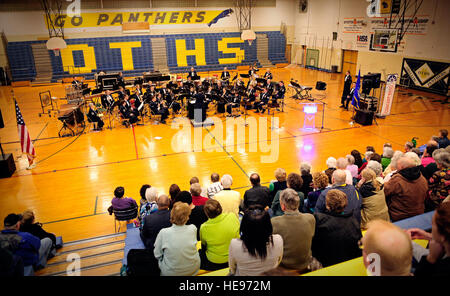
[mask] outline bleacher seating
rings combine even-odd
[[[152,38],[165,38],[167,59],[167,65],[171,73],[185,73],[194,65],[199,72],[208,71],[217,71],[227,67],[231,70],[235,69],[239,65],[248,65],[256,63],[261,68],[261,63],[257,59],[257,46],[256,42],[251,46],[246,42],[228,43],[227,48],[239,48],[246,53],[241,57],[234,53],[225,53],[219,49],[218,43],[224,38],[235,38],[240,41],[240,32],[229,32],[225,33],[217,33],[131,36],[111,37],[66,39],[68,46],[84,45],[93,48],[84,52],[79,48],[74,49],[70,56],[66,57],[66,64],[62,62],[62,56],[65,50],[61,51],[59,56],[55,55],[53,51],[49,51],[53,72],[52,80],[53,82],[72,75],[82,76],[86,79],[93,79],[95,73],[101,70],[108,72],[115,72],[122,71],[125,76],[135,76],[140,75],[144,72],[153,71],[154,67],[152,49]],[[27,41],[25,42],[9,42],[7,52],[10,62],[13,81],[35,80],[36,72],[31,44],[36,43],[42,43],[46,41]],[[268,55],[271,64],[286,63],[285,53],[286,43],[286,37],[279,31],[268,31],[266,32],[256,32],[266,34],[269,41],[269,50]],[[180,65],[177,55],[176,40],[185,40],[186,50],[192,50],[195,46],[195,39],[203,39],[205,64],[200,64],[193,55],[186,55],[187,65]],[[127,42],[134,42],[130,45],[141,45],[136,47],[131,47],[132,57],[122,57],[122,51],[126,51]],[[220,59],[235,58],[235,62],[221,64]],[[90,69],[83,69],[86,65],[91,65]],[[111,47],[111,43],[117,44]],[[123,66],[124,62],[129,66]]]

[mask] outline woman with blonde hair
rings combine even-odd
[[[186,225],[192,210],[189,205],[183,202],[176,202],[173,207],[170,214],[171,227],[161,229],[157,236],[154,246],[154,254],[158,262],[159,267],[161,271],[161,276],[193,276],[197,274],[200,268],[200,258],[196,248],[197,242],[197,229],[195,225]]]
[[[27,210],[22,213],[22,217],[20,229],[21,232],[27,232],[37,237],[41,240],[45,238],[47,238],[51,239],[52,243],[51,251],[50,252],[54,254],[52,251],[56,249],[56,237],[53,233],[49,233],[44,230],[41,223],[37,222],[35,222],[35,217],[34,212],[30,210]]]
[[[389,215],[384,192],[383,188],[381,183],[377,181],[377,177],[375,172],[369,168],[365,168],[361,173],[361,179],[357,185],[359,191],[362,198],[361,213],[361,228],[366,229],[368,222],[372,220],[379,219],[389,221]]]

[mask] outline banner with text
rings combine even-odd
[[[395,91],[396,85],[398,78],[398,74],[389,74],[387,77],[386,82],[383,102],[380,114],[380,116],[386,116],[390,114]]]
[[[420,90],[430,91],[444,95],[448,94],[449,81],[450,65],[449,63],[412,59],[404,58],[401,75],[403,85],[413,88],[422,89]]]

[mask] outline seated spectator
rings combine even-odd
[[[314,213],[322,213],[326,212],[326,196],[328,192],[333,189],[336,189],[345,193],[346,195],[346,205],[344,209],[344,215],[350,214],[354,216],[359,223],[361,220],[361,207],[362,201],[357,190],[353,185],[349,185],[345,183],[346,175],[343,170],[336,170],[333,174],[332,179],[333,183],[332,187],[325,190],[321,193],[317,201]]]
[[[381,184],[376,180],[376,176],[374,171],[369,168],[365,168],[361,174],[363,176],[357,186],[358,189],[362,198],[361,213],[361,228],[366,230],[368,222],[377,219],[385,220],[390,222],[388,210],[386,203],[384,191]]]
[[[395,222],[396,221],[424,213],[424,203],[428,187],[427,181],[425,179],[421,174],[418,166],[416,166],[412,160],[406,156],[404,156],[398,160],[397,165],[398,171],[388,182],[384,184],[384,190],[391,220]]]
[[[231,187],[233,180],[231,176],[226,174],[221,177],[221,185],[223,186],[223,190],[218,193],[214,196],[214,200],[217,200],[220,204],[222,208],[222,213],[234,213],[239,219],[239,208],[242,201],[240,195],[238,191],[231,190]]]
[[[333,183],[332,182],[332,180],[331,180],[333,172],[336,170],[337,160],[333,157],[329,157],[326,162],[327,168],[324,172],[327,175],[329,179],[329,184]]]
[[[342,170],[346,175],[345,183],[349,185],[353,185],[353,178],[351,172],[348,170],[347,169],[348,162],[346,158],[340,157],[342,158],[338,158],[337,163],[337,170]]]
[[[222,213],[222,209],[220,204],[217,200],[211,199],[205,203],[204,210],[208,220],[200,226],[200,234],[201,248],[199,251],[201,262],[200,268],[204,270],[216,270],[228,267],[228,255],[230,242],[234,238],[239,238],[239,231],[240,223],[238,218],[232,213]]]
[[[429,240],[429,252],[425,255],[419,258],[419,262],[415,269],[414,274],[416,276],[435,276],[433,275],[448,276],[450,273],[450,202],[443,202],[438,207],[433,215],[432,222],[432,232],[430,234],[420,229],[410,229],[408,232],[412,239],[425,239]]]
[[[300,191],[304,193],[302,194],[305,196],[307,196],[309,192],[313,191],[312,184],[312,176],[310,172],[311,172],[311,166],[310,164],[306,162],[302,162],[300,166],[301,178],[302,176],[303,182],[302,187]]]
[[[363,169],[365,169],[368,163],[368,162],[373,154],[375,153],[371,151],[366,151],[365,154],[365,158],[363,159],[363,163],[361,167],[359,167],[358,172],[359,175],[361,173]]]
[[[318,199],[321,194],[328,186],[328,177],[325,173],[321,172],[316,172],[312,174],[313,178],[313,189],[315,190],[309,193],[307,199],[305,199],[303,210],[304,213],[314,213],[315,207]]]
[[[347,197],[345,193],[337,189],[327,190],[326,197],[326,210],[323,212],[315,212],[314,215],[316,222],[315,234],[312,243],[312,255],[325,267],[355,258],[361,256],[361,251],[358,246],[358,242],[362,236],[360,228],[360,223],[352,214],[352,212],[346,213],[345,209],[347,206]],[[339,173],[339,170],[332,175]]]
[[[384,178],[383,180],[383,184],[389,180],[396,171],[397,173],[397,162],[404,154],[403,152],[399,151],[395,151],[390,163],[383,173]]]
[[[304,203],[304,196],[302,191],[301,191],[303,180],[300,175],[295,173],[291,173],[288,177],[287,182],[287,187],[294,190],[298,194],[299,198],[299,210],[303,209]],[[280,200],[280,196],[282,192],[283,191],[278,191],[271,205],[272,217],[280,216],[284,214],[284,212],[281,207]]]
[[[56,255],[55,254],[55,250],[57,249],[56,242],[56,237],[53,233],[49,233],[44,230],[41,223],[37,222],[35,222],[35,218],[34,214],[31,210],[27,210],[22,213],[22,218],[20,227],[20,231],[23,232],[27,232],[33,235],[39,239],[41,240],[45,238],[49,238],[52,242],[51,250],[51,254],[53,252],[52,256]]]
[[[277,234],[272,234],[273,230],[269,214],[264,208],[259,205],[251,205],[245,212],[240,227],[241,239],[232,239],[230,244],[229,253],[229,270],[231,275],[242,276],[255,276],[277,267],[281,261],[283,256],[283,241],[281,236]]]
[[[191,208],[185,203],[176,201],[170,214],[171,227],[161,229],[155,241],[154,248],[154,254],[158,262],[159,267],[161,271],[161,276],[194,276],[198,273],[200,266],[200,258],[196,248],[197,243],[196,234],[197,230],[194,225],[185,225],[191,213]]]
[[[150,215],[148,215],[144,218],[145,222],[142,224],[144,225],[140,233],[141,238],[144,244],[147,249],[153,250],[155,241],[158,234],[161,229],[166,228],[171,226],[170,217],[170,212],[169,207],[170,203],[169,198],[165,195],[160,195],[157,200],[157,211]]]
[[[414,149],[414,144],[412,142],[408,141],[407,141],[404,146],[404,150],[405,154],[407,152],[412,152],[413,147]]]
[[[414,164],[414,166],[418,166],[420,167],[422,166],[420,157],[419,157],[417,153],[413,152],[408,152],[404,154],[404,156],[410,159]]]
[[[444,149],[448,146],[450,145],[450,140],[448,138],[448,130],[446,129],[442,129],[439,131],[439,135],[438,142],[439,148],[443,148]]]
[[[136,202],[133,198],[125,197],[124,198],[125,188],[120,186],[115,189],[114,193],[114,197],[111,202],[113,210],[124,210],[132,208],[136,208],[138,207]]]
[[[171,209],[173,205],[175,199],[178,193],[181,191],[178,185],[176,184],[172,184],[169,189],[170,204],[169,209]]]
[[[373,146],[368,146],[366,147],[365,158],[363,159],[363,163],[368,161],[367,156],[375,153],[375,150]]]
[[[377,161],[371,160],[370,160],[367,165],[366,168],[368,168],[375,172],[376,176],[376,180],[381,184],[384,184],[384,178],[382,177],[382,173],[383,171],[381,163]]]
[[[201,183],[199,181],[199,178],[197,177],[192,177],[190,180],[190,187],[193,184],[197,183]],[[203,186],[201,192],[200,196],[207,196],[207,192],[206,188],[203,188]]]
[[[1,231],[0,238],[0,243],[2,247],[10,251],[14,255],[21,257],[24,267],[31,266],[36,270],[38,269],[45,268],[47,264],[47,260],[52,246],[52,240],[47,237],[41,239],[27,232],[21,232],[20,230],[22,215],[10,214],[4,219],[4,230]]]
[[[361,241],[363,249],[363,261],[366,268],[372,275],[387,276],[407,276],[411,275],[412,255],[412,246],[409,238],[405,231],[388,221],[376,220],[369,222],[367,231]],[[377,254],[379,257],[379,270],[370,268],[371,260],[368,256],[371,254]]]
[[[0,277],[4,278],[5,277],[20,277],[24,276],[24,267],[22,258],[18,256],[13,254],[12,252],[5,248],[1,247],[0,250]],[[0,233],[0,237],[1,239],[1,235]]]
[[[140,198],[141,196],[140,202],[140,206],[139,211],[141,211],[142,207],[143,204],[147,203],[147,200],[145,194],[146,194],[146,190],[149,188],[151,188],[151,185],[147,184],[145,184],[141,186],[140,191]]]
[[[382,167],[383,172],[388,166],[389,165],[394,154],[394,149],[393,151],[392,147],[387,146],[383,148],[383,153],[381,161]]]
[[[190,188],[190,192],[192,196],[192,200],[193,204],[197,206],[201,206],[205,204],[205,203],[208,199],[207,197],[201,196],[201,193],[202,189],[199,183],[193,183]]]
[[[355,158],[355,163],[353,164],[357,165],[358,169],[362,166],[363,163],[360,152],[357,150],[352,150],[350,154]]]
[[[286,179],[287,175],[285,170],[281,168],[277,168],[275,171],[275,177],[277,181],[273,182],[271,182],[269,187],[270,195],[270,203],[272,203],[275,196],[279,190],[283,190],[287,188],[287,183]]]
[[[432,157],[435,161],[429,164],[425,167],[424,168],[421,164],[420,169],[422,174],[428,182],[435,172],[439,171],[436,161],[437,155],[443,152],[446,152],[446,149],[444,149],[440,148],[433,151]],[[450,152],[449,150],[448,154]]]
[[[431,163],[433,163],[435,162],[432,156],[433,152],[437,149],[438,149],[438,143],[435,141],[429,141],[427,144],[426,148],[422,156],[421,161],[422,166],[425,168]]]
[[[358,175],[358,167],[359,166],[355,165],[355,158],[351,155],[346,155],[346,156],[348,163],[346,167],[347,170],[350,171],[352,178],[354,178],[356,179]]]
[[[197,206],[193,204],[192,199],[190,192],[186,191],[180,191],[182,192],[178,193],[175,199],[174,203],[179,201],[187,204],[190,206],[191,212],[189,218],[189,219],[186,224],[188,225],[192,224],[196,226],[197,230],[197,240],[200,240],[199,235],[200,228],[203,223],[207,221],[207,217],[205,213],[204,212],[203,206]]]
[[[437,171],[433,173],[432,177],[428,181],[428,185],[429,189],[425,203],[427,212],[436,209],[439,204],[448,196],[450,195],[450,153],[443,149],[438,149],[433,152],[433,158],[435,159],[435,163],[437,167]],[[427,168],[431,166],[433,164],[429,164]]]
[[[158,194],[157,190],[153,187],[147,189],[145,193],[146,202],[142,204],[141,205],[141,206],[139,217],[140,223],[140,227],[141,231],[144,225],[145,221],[145,217],[157,211],[158,209],[157,202]]]
[[[272,218],[273,234],[280,234],[283,240],[283,257],[280,266],[290,269],[294,269],[301,273],[307,272],[308,266],[311,261],[312,254],[311,251],[311,244],[315,229],[315,218],[310,214],[303,214],[298,211],[300,200],[298,194],[295,190],[289,188],[281,191],[280,202],[282,211],[286,214],[281,216]]]
[[[269,188],[265,187],[266,186],[261,186],[260,181],[260,176],[256,173],[250,174],[250,181],[252,185],[252,188],[244,192],[244,198],[243,202],[244,210],[252,205],[256,205],[258,204],[265,208],[270,206],[270,199]]]
[[[215,173],[211,174],[211,180],[212,184],[208,186],[207,191],[207,197],[209,198],[213,198],[215,194],[216,194],[222,190],[223,190],[223,188],[220,182],[220,178],[219,174]]]

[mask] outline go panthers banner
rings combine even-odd
[[[434,92],[439,94],[446,95],[448,91],[449,81],[450,65],[449,63],[412,59],[404,58],[401,75],[403,85],[421,90]]]
[[[79,15],[67,16],[69,15],[62,15],[53,20],[56,25],[66,28],[102,27],[111,26],[120,26],[126,22],[147,22],[151,25],[193,24],[208,24],[222,13],[222,10],[206,10],[204,11],[151,11],[129,12],[82,13]]]

